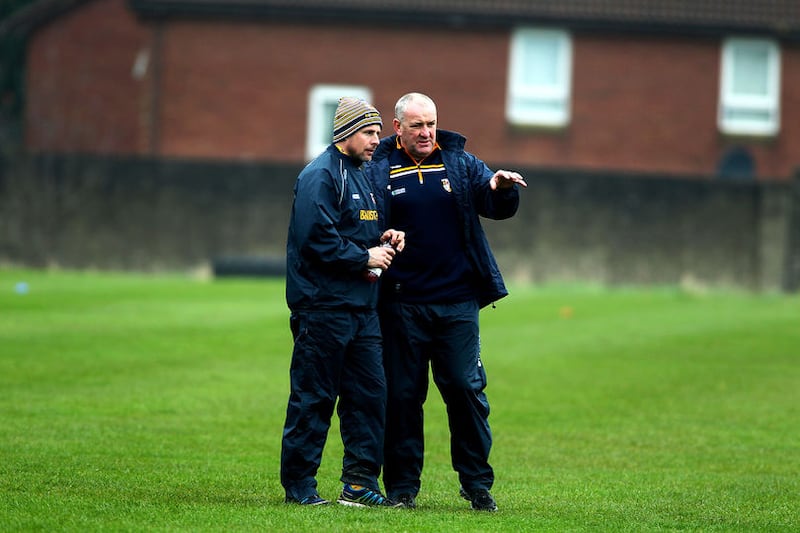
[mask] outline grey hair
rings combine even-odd
[[[400,97],[395,106],[395,118],[401,122],[403,121],[406,109],[412,101],[421,101],[427,103],[436,111],[436,106],[433,100],[428,96],[424,94],[416,92],[411,92]]]

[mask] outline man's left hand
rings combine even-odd
[[[512,188],[516,183],[523,187],[527,187],[527,184],[522,176],[518,172],[503,170],[497,170],[490,180],[490,186],[491,190],[506,189]]]

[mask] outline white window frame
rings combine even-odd
[[[332,141],[333,135],[333,125],[332,116],[325,110],[330,106],[337,107],[339,98],[346,96],[360,98],[372,102],[372,93],[368,87],[351,85],[335,85],[321,84],[315,86],[310,90],[308,98],[308,114],[306,152],[306,159],[311,160],[324,151]]]
[[[718,121],[718,127],[722,133],[736,135],[772,136],[780,131],[780,47],[774,40],[753,38],[728,38],[722,43]],[[766,95],[759,95],[736,93],[734,85],[736,65],[736,53],[745,47],[757,47],[767,51],[766,78],[765,83]],[[746,117],[749,113],[766,114],[766,118]],[[731,116],[731,113],[742,113],[739,117]]]
[[[568,125],[571,119],[572,37],[567,31],[549,28],[524,27],[515,29],[512,33],[509,59],[508,90],[506,105],[506,118],[512,125],[529,126],[562,127]],[[541,40],[545,39],[556,45],[556,81],[552,84],[526,84],[523,73],[532,66],[525,63],[524,50],[531,40]],[[544,109],[525,109],[525,102],[546,104]]]

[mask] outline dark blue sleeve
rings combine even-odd
[[[474,201],[478,214],[483,217],[496,220],[500,220],[512,217],[517,211],[519,204],[519,191],[517,186],[507,189],[492,191],[490,185],[490,180],[494,173],[484,162],[473,155],[465,152],[467,170]]]
[[[343,213],[340,199],[344,185],[338,177],[333,175],[326,169],[317,169],[303,174],[297,182],[295,190],[294,230],[300,255],[307,261],[337,270],[348,271],[358,271],[364,268],[369,258],[366,246],[353,242],[342,236],[338,230]]]

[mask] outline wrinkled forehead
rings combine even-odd
[[[435,105],[425,100],[415,100],[410,102],[409,102],[403,114],[400,118],[402,122],[406,123],[421,122],[429,123],[428,122],[436,121],[437,113]]]

